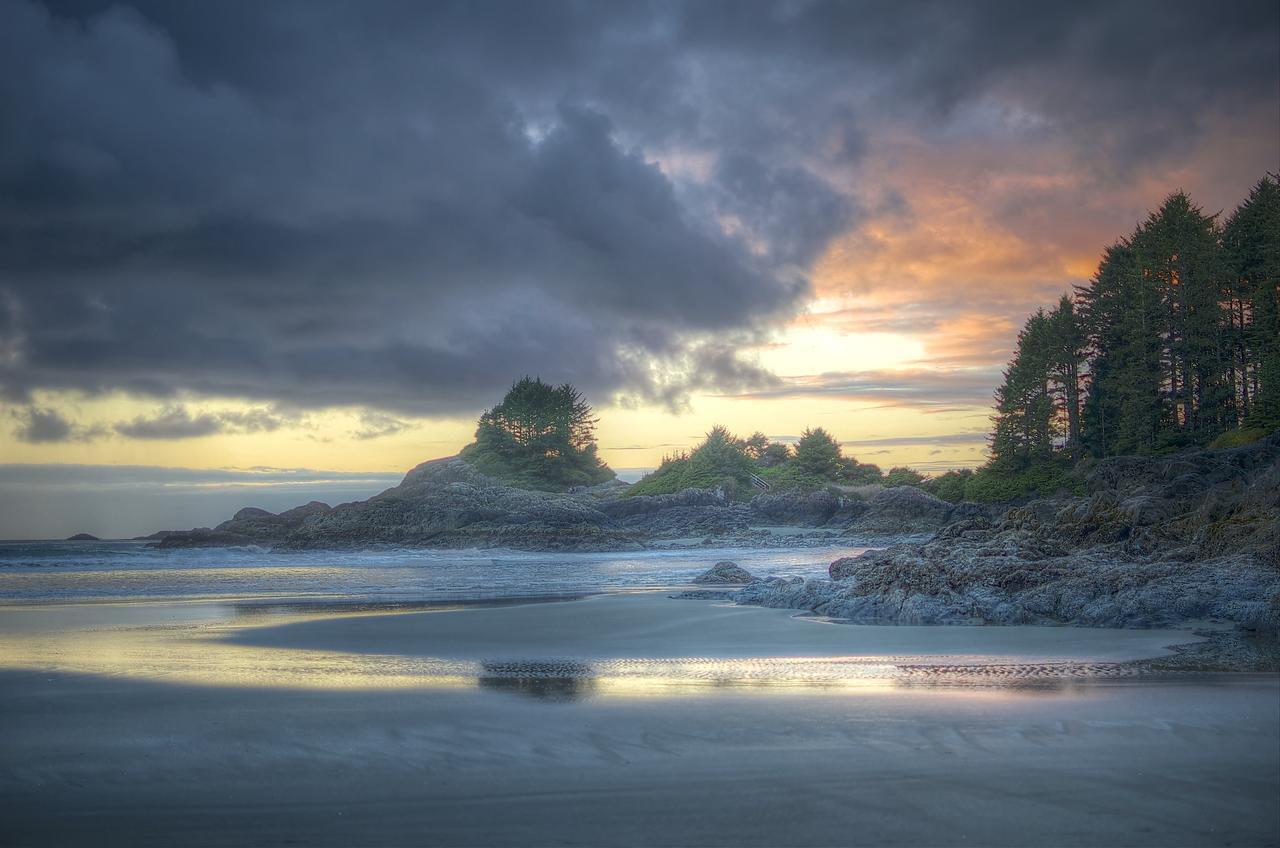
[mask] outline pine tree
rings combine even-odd
[[[1164,387],[1161,409],[1161,443],[1174,445],[1200,442],[1226,429],[1226,349],[1219,295],[1222,272],[1222,259],[1214,217],[1204,215],[1184,192],[1174,192],[1134,235],[1133,244],[1143,276],[1154,289],[1161,305],[1160,337],[1163,344],[1162,356]]]
[[[1048,315],[1049,329],[1049,342],[1048,361],[1053,389],[1066,438],[1064,449],[1074,458],[1079,453],[1082,433],[1081,420],[1081,401],[1082,397],[1081,368],[1085,360],[1087,342],[1082,324],[1071,298],[1063,294],[1058,304]]]
[[[1240,419],[1251,426],[1270,428],[1280,427],[1280,178],[1268,173],[1224,224],[1222,236],[1226,273],[1227,302],[1230,313],[1233,395],[1236,400]]]
[[[499,404],[484,413],[477,422],[476,441],[462,452],[462,456],[484,471],[519,484],[540,488],[559,488],[601,482],[614,476],[598,459],[595,437],[596,418],[582,394],[570,384],[553,386],[535,378],[525,377],[514,384]]]
[[[1155,446],[1159,430],[1161,383],[1160,327],[1163,322],[1160,302],[1155,289],[1141,272],[1131,240],[1123,240],[1108,248],[1091,283],[1077,292],[1081,321],[1087,338],[1090,380],[1083,416],[1083,439],[1089,453],[1096,456],[1150,452]]]
[[[840,471],[842,455],[839,445],[835,439],[822,428],[806,428],[795,446],[793,461],[798,469],[805,474],[820,479],[834,479]]]
[[[1050,367],[1053,331],[1049,318],[1041,308],[1029,318],[1018,336],[1016,353],[1004,373],[1004,380],[996,393],[995,425],[991,445],[993,461],[1002,466],[1016,468],[1035,460],[1046,459],[1052,454],[1054,439],[1058,431],[1050,385]]]

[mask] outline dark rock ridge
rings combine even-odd
[[[316,502],[277,515],[249,506],[215,527],[157,534],[160,547],[251,545],[290,548],[347,548],[393,546],[456,547],[507,547],[528,550],[632,550],[651,546],[699,544],[769,546],[848,543],[849,537],[909,534],[935,530],[962,509],[915,490],[887,489],[866,500],[830,492],[763,494],[748,503],[734,502],[721,490],[691,489],[669,495],[622,497],[626,486],[613,482],[563,494],[516,489],[479,472],[463,460],[452,458],[424,462],[407,473],[401,484],[367,500],[330,507]],[[803,528],[803,532],[774,533],[769,527]]]
[[[829,579],[803,582],[756,581],[735,595],[739,602],[808,610],[859,622],[1016,624],[1055,623],[1118,627],[1166,626],[1201,619],[1219,619],[1264,632],[1280,631],[1280,433],[1242,448],[1197,451],[1164,458],[1120,458],[1098,461],[1086,476],[1087,495],[1036,500],[993,517],[963,514],[924,543],[902,544],[831,563]]]
[[[86,533],[77,533],[66,538],[66,541],[100,541],[99,537]]]

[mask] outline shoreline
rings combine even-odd
[[[1176,663],[1165,643],[1197,638],[1192,632],[1056,627],[847,626],[798,616],[796,611],[681,601],[653,591],[425,609],[295,604],[259,605],[246,617],[225,603],[91,605],[50,615],[48,606],[0,610],[0,714],[8,741],[0,752],[0,843],[146,846],[251,844],[370,845],[915,845],[1262,845],[1278,841],[1274,799],[1280,790],[1280,675],[1158,672],[1137,666],[1152,654]],[[44,629],[13,636],[24,620]]]

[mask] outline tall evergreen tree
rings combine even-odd
[[[1049,372],[1066,441],[1064,447],[1070,456],[1076,457],[1080,451],[1082,433],[1081,418],[1082,385],[1081,370],[1085,360],[1087,341],[1082,323],[1071,298],[1063,294],[1058,304],[1048,315],[1048,358]]]
[[[1005,467],[1018,467],[1031,461],[1048,458],[1053,451],[1053,441],[1058,431],[1050,385],[1050,367],[1053,329],[1049,318],[1041,308],[1029,318],[1018,336],[1016,353],[1004,373],[1004,381],[997,390],[991,450],[994,462]]]
[[[1269,428],[1280,427],[1280,179],[1269,173],[1255,185],[1248,198],[1235,210],[1223,227],[1222,239],[1226,266],[1226,296],[1232,342],[1232,365],[1230,373],[1240,418],[1251,425]]]
[[[1125,239],[1108,248],[1090,284],[1078,291],[1081,317],[1088,344],[1090,383],[1083,416],[1083,439],[1089,453],[1096,456],[1148,452],[1154,449],[1159,431],[1162,368],[1160,330],[1163,323],[1160,301],[1156,291],[1142,273],[1131,241]]]
[[[1161,305],[1160,337],[1163,343],[1164,387],[1161,442],[1167,444],[1195,443],[1227,429],[1226,348],[1219,297],[1222,274],[1222,260],[1215,218],[1205,215],[1184,192],[1175,192],[1139,228],[1132,241],[1144,277],[1157,294]]]
[[[1182,192],[1173,193],[1128,237],[1107,248],[1090,284],[1077,288],[1075,298],[1063,297],[1050,313],[1038,310],[1019,333],[1017,349],[997,393],[991,448],[994,466],[1017,467],[1053,455],[1060,445],[1070,456],[1154,452],[1187,444],[1205,444],[1224,431],[1243,424],[1270,429],[1280,427],[1280,178],[1268,173],[1221,228]]]

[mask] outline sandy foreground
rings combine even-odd
[[[1030,628],[858,627],[795,619],[790,613],[633,593],[556,603],[389,613],[209,603],[91,604],[0,609],[0,844],[269,845],[301,844],[738,845],[1280,845],[1280,679],[1273,675],[1133,676],[1122,663],[1195,638],[1184,632]]]

